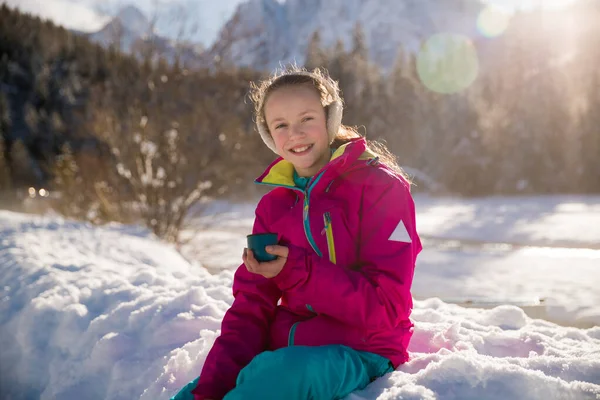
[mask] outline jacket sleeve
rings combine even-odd
[[[233,289],[234,302],[225,315],[221,327],[221,335],[217,338],[206,359],[196,387],[192,392],[195,400],[213,399],[217,400],[222,399],[227,392],[234,388],[238,374],[253,358],[267,348],[270,325],[275,313],[278,301],[281,296],[281,292],[273,282],[259,275],[250,273],[243,263],[234,274]],[[263,233],[267,231],[264,221],[259,212],[262,204],[258,205],[253,229],[253,233]]]
[[[324,314],[348,325],[373,329],[391,329],[401,321],[408,319],[412,309],[411,287],[417,254],[421,251],[421,244],[415,228],[415,208],[407,182],[387,175],[384,184],[368,184],[363,187],[363,196],[360,219],[359,259],[360,269],[354,269],[338,265],[296,246],[290,246],[290,253],[284,269],[273,280],[282,291],[293,291],[298,300],[311,306],[316,313]]]

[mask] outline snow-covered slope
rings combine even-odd
[[[219,332],[221,318],[231,303],[232,266],[210,274],[201,264],[188,262],[171,247],[160,242],[143,229],[119,225],[96,227],[51,216],[36,216],[0,211],[0,400],[59,399],[114,400],[149,400],[166,399],[199,374],[206,356]],[[430,292],[431,297],[415,303],[412,317],[417,327],[410,345],[411,361],[345,400],[445,399],[597,399],[600,394],[600,324],[587,329],[558,326],[547,321],[530,319],[520,308],[506,304],[486,310],[446,304]],[[430,235],[440,231],[442,237],[477,238],[561,241],[560,235],[570,237],[590,224],[579,244],[597,243],[600,233],[594,224],[600,199],[588,198],[495,199],[461,203],[458,199],[417,199],[418,218],[424,222],[422,232]],[[472,248],[464,254],[458,249],[436,250],[428,243],[417,265],[415,293],[454,286],[467,292],[478,286],[496,296],[503,285],[512,287],[505,293],[535,294],[535,280],[546,286],[552,279],[572,295],[562,297],[571,303],[597,297],[598,275],[578,257],[561,254],[571,276],[583,275],[579,281],[546,271],[541,259],[508,257],[513,267],[498,271],[497,265],[507,255],[498,250],[480,258]],[[217,247],[197,247],[200,256],[225,264],[240,257],[244,236],[250,228],[252,204],[230,207],[215,204],[221,213],[205,217],[203,237]],[[541,237],[534,232],[554,230],[554,234]],[[497,218],[505,218],[500,228],[493,231]],[[509,230],[515,220],[529,223]],[[207,228],[208,221],[219,223]]]
[[[313,32],[319,30],[324,47],[333,47],[339,39],[349,48],[352,43],[352,33],[357,22],[362,26],[373,61],[385,67],[393,66],[398,47],[415,49],[423,39],[436,32],[450,31],[465,34],[473,37],[477,35],[476,20],[482,5],[478,0],[449,0],[442,2],[434,0],[289,0],[282,2],[275,0],[251,0],[239,6],[235,14],[222,30],[211,52],[234,64],[262,68],[272,68],[288,62],[303,63],[306,49]]]
[[[155,21],[151,21],[139,8],[130,5],[123,8],[107,23],[98,31],[86,35],[92,40],[104,46],[118,45],[122,51],[139,53],[142,49],[150,47],[155,52],[172,62],[177,54],[180,60],[191,64],[200,62],[204,48],[197,44],[186,42],[185,28],[182,32],[182,38],[171,39],[158,34],[158,23],[164,20],[159,18]]]
[[[146,16],[137,8],[134,6],[130,5],[121,9],[118,13],[115,18],[120,21],[123,25],[127,27],[128,31],[142,37],[148,35],[152,33],[152,25]]]
[[[123,8],[99,31],[89,35],[90,39],[105,46],[120,42],[121,49],[125,51],[131,51],[133,46],[136,42],[154,37],[155,35],[151,22],[137,7],[129,5]]]
[[[163,359],[171,350],[197,340],[202,329],[218,330],[220,318],[228,305],[219,299],[227,298],[227,286],[231,281],[229,273],[211,277],[203,268],[191,266],[170,247],[153,240],[144,230],[125,227],[97,228],[56,218],[39,218],[0,211],[0,399],[138,399],[144,388],[157,378],[165,364]]]

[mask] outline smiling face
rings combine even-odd
[[[299,176],[309,177],[314,175],[330,161],[330,155],[329,142],[326,123],[326,115],[318,91],[310,85],[306,84],[281,87],[270,93],[264,107],[265,120],[279,155],[293,164]]]

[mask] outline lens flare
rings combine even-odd
[[[489,5],[480,12],[477,21],[477,25],[480,32],[485,36],[490,38],[502,35],[508,27],[511,19],[511,14],[505,9],[493,5]]]
[[[423,45],[417,57],[417,71],[422,84],[432,91],[444,94],[450,94],[459,92],[469,87],[477,78],[479,70],[479,62],[476,49],[468,37],[462,35],[450,33],[440,33],[430,37]]]
[[[554,10],[562,10],[568,8],[574,4],[577,0],[484,0],[484,3],[490,4],[509,12],[525,11],[529,11],[537,9]]]

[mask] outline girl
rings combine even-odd
[[[408,360],[407,347],[414,327],[409,318],[412,307],[411,286],[416,258],[422,247],[415,228],[415,211],[408,181],[385,147],[368,142],[354,130],[341,124],[343,106],[337,84],[323,71],[291,68],[253,87],[252,97],[255,107],[257,128],[265,144],[279,156],[255,182],[275,187],[258,203],[253,233],[277,232],[280,238],[279,245],[267,247],[267,251],[278,258],[274,261],[259,263],[250,250],[245,249],[242,263],[235,275],[233,285],[234,302],[222,321],[222,332],[208,355],[200,377],[184,388],[175,398],[200,400],[277,399],[302,400],[330,400],[342,398],[394,369]]]

